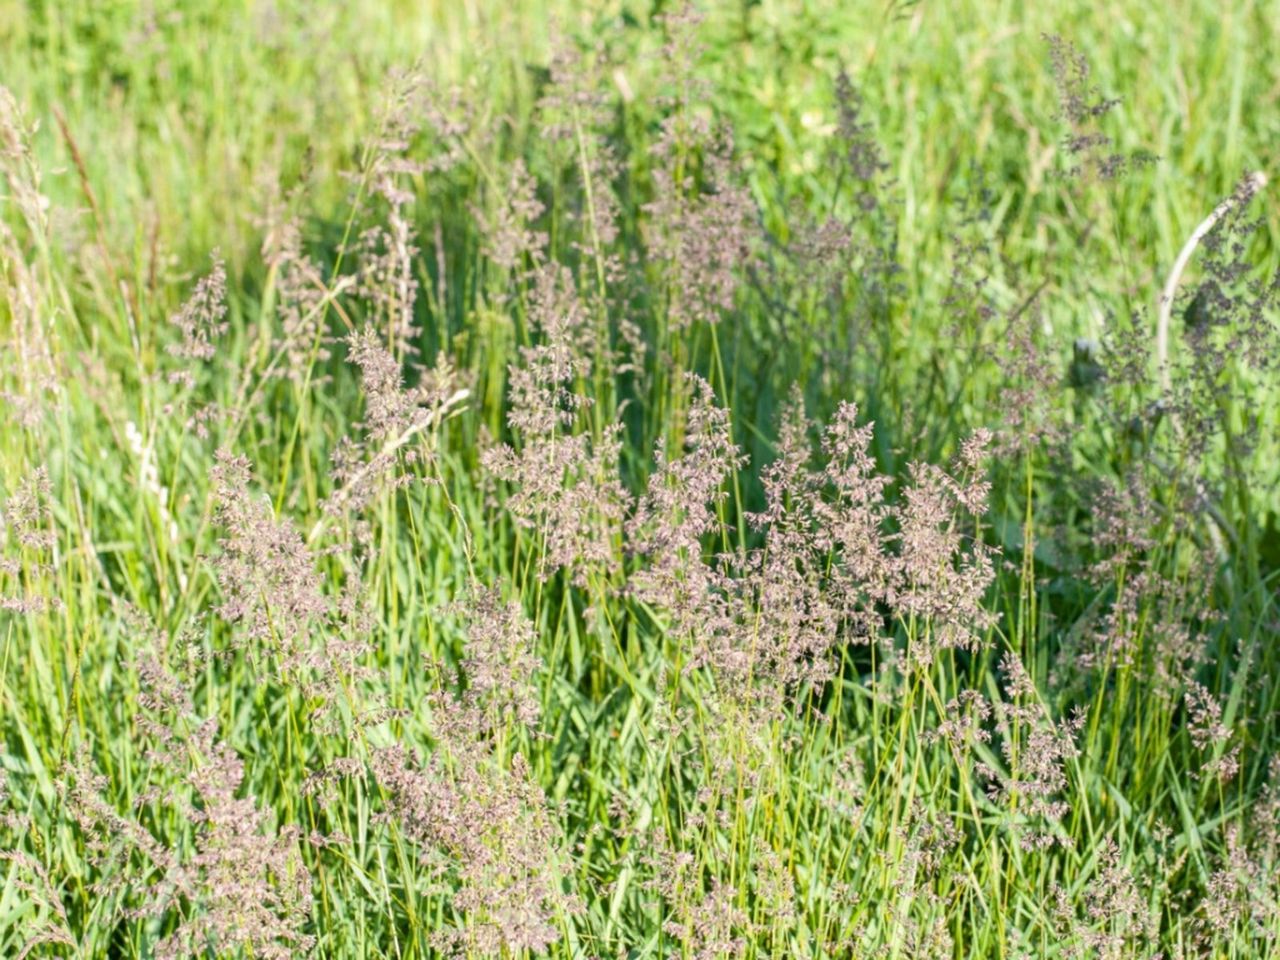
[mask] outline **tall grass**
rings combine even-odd
[[[0,48],[13,72],[0,95],[0,256],[3,537],[0,541],[0,950],[11,956],[1262,957],[1280,953],[1280,769],[1276,762],[1276,207],[1251,171],[1265,169],[1277,83],[1272,4],[1191,5],[1179,21],[1134,2],[1109,15],[957,1],[860,9],[770,3],[669,12],[563,4],[352,7],[34,4],[0,9]],[[1172,265],[1194,229],[1221,203],[1187,264]]]

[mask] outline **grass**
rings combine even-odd
[[[670,32],[644,4],[0,3],[0,58],[17,113],[1,114],[0,303],[4,538],[0,543],[0,762],[5,778],[0,953],[60,956],[469,956],[1266,957],[1279,953],[1276,584],[1280,563],[1274,289],[1278,208],[1267,186],[1196,250],[1173,315],[1168,388],[1154,362],[1160,291],[1186,238],[1250,170],[1280,176],[1279,4],[1044,5],[992,2],[707,4],[692,72],[671,74]],[[1074,122],[1109,142],[1076,155],[1047,36],[1071,42],[1090,67],[1084,100],[1120,102]],[[517,157],[533,177],[537,205],[511,259],[496,251]],[[805,256],[806,224],[845,224],[833,256]],[[1090,176],[1089,158],[1134,157],[1117,178]],[[189,299],[221,262],[227,289]],[[732,151],[701,130],[711,118],[733,129]],[[993,431],[987,456],[966,456],[968,438]],[[560,72],[561,34],[585,58]],[[1205,289],[1208,320],[1183,311]]]

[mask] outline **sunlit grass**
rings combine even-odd
[[[1264,957],[1280,931],[1276,774],[1277,388],[1271,296],[1244,288],[1275,273],[1276,204],[1265,191],[1238,208],[1240,245],[1198,250],[1181,290],[1216,278],[1223,293],[1203,324],[1173,311],[1167,372],[1156,368],[1159,293],[1187,236],[1248,171],[1271,170],[1280,117],[1276,3],[1059,6],[977,2],[834,4],[711,4],[691,74],[662,46],[671,30],[635,4],[0,4],[0,56],[18,111],[0,117],[5,190],[0,251],[3,530],[0,552],[0,764],[5,774],[0,953],[37,955],[504,956]],[[1045,34],[1063,35],[1088,61],[1087,101],[1120,100],[1074,130],[1106,136],[1092,155],[1138,157],[1119,178],[1079,175]],[[556,74],[568,36],[585,58]]]

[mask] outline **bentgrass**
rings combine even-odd
[[[1176,18],[1136,0],[1109,12],[956,1],[903,6],[715,5],[702,25],[626,5],[120,6],[65,3],[0,7],[0,47],[16,102],[0,101],[2,373],[11,426],[0,432],[3,836],[0,948],[6,955],[468,956],[1272,956],[1280,922],[1275,721],[1276,417],[1273,205],[1253,196],[1191,229],[1247,169],[1269,168],[1279,82],[1274,3],[1191,4]],[[1212,309],[1173,337],[1174,296],[1194,246],[1191,273]]]

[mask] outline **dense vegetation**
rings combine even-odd
[[[1280,955],[1280,608],[1280,397],[1274,143],[1280,142],[1280,6],[1273,2],[1035,6],[986,0],[891,3],[563,3],[31,2],[0,2],[0,398],[0,954],[61,957],[1262,957]]]

